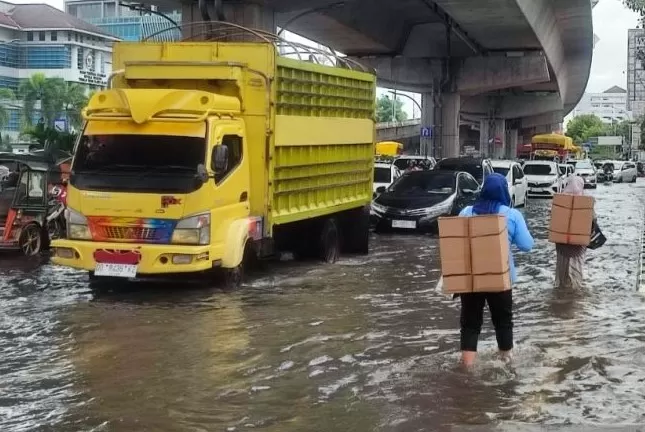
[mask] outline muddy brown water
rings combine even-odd
[[[180,284],[123,286],[113,292],[91,293],[85,274],[7,255],[0,256],[0,431],[349,431],[538,430],[639,430],[645,419],[645,299],[635,288],[645,194],[645,182],[634,185],[600,186],[597,191],[599,222],[609,240],[606,246],[588,254],[587,288],[580,293],[553,290],[554,248],[545,240],[550,201],[532,201],[524,211],[537,241],[534,253],[516,256],[521,279],[514,293],[516,308],[516,357],[509,367],[496,360],[494,336],[489,321],[483,335],[478,369],[468,374],[455,367],[458,357],[458,303],[435,292],[438,270],[437,240],[429,236],[393,235],[373,236],[371,256],[345,259],[332,267],[311,263],[276,263],[237,292]]]

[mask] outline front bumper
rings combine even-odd
[[[378,229],[390,229],[413,230],[426,231],[431,229],[436,226],[438,218],[444,216],[449,216],[449,214],[422,216],[411,216],[399,215],[381,214],[371,211],[370,218],[371,225],[376,227]],[[398,222],[400,224],[403,222],[410,224],[406,227],[396,226]]]
[[[596,176],[581,176],[585,184],[585,187],[595,187],[597,184],[597,180]]]
[[[555,186],[545,187],[539,187],[529,186],[527,195],[530,197],[540,197],[551,198],[557,193],[557,189]]]
[[[208,246],[186,246],[162,244],[156,245],[120,243],[81,241],[64,239],[52,241],[52,263],[81,270],[94,271],[96,267],[95,252],[101,250],[138,251],[140,258],[137,269],[137,274],[148,274],[146,275],[202,272],[216,267],[222,262],[218,259],[223,256],[224,250],[223,246],[218,247]],[[176,264],[172,261],[174,256],[186,256],[190,256],[189,262],[182,264]]]

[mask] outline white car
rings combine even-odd
[[[552,198],[554,194],[561,193],[563,186],[563,178],[560,174],[558,163],[552,161],[536,160],[526,161],[523,167],[524,173],[528,181],[528,197],[541,197]]]
[[[591,161],[587,159],[588,160],[580,160],[569,162],[575,169],[575,174],[583,179],[585,183],[585,187],[596,189],[597,187],[597,171],[594,165]]]
[[[493,160],[491,163],[495,172],[506,177],[508,183],[509,191],[512,200],[513,206],[525,206],[527,202],[528,188],[528,181],[520,164],[514,161],[506,160]]]
[[[562,189],[566,188],[569,183],[570,179],[575,175],[575,168],[571,165],[568,163],[563,163],[565,164],[560,164],[558,165],[560,176],[562,180]]]
[[[434,157],[428,157],[420,155],[403,155],[396,158],[393,163],[402,173],[408,168],[410,161],[414,161],[418,165],[425,165],[429,169],[433,169],[437,162]]]
[[[614,168],[614,173],[613,178],[614,182],[625,183],[629,182],[636,183],[638,175],[637,171],[637,167],[634,162],[626,161],[612,161]]]
[[[374,168],[374,172],[373,195],[374,197],[380,192],[376,191],[382,188],[387,189],[392,183],[402,175],[401,171],[397,167],[392,164],[384,163],[380,163],[376,162]]]

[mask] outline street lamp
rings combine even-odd
[[[398,96],[402,96],[411,100],[419,109],[421,117],[423,114],[423,110],[421,104],[412,97],[406,94],[398,93],[395,91],[388,91],[388,93],[390,93],[394,95],[394,97],[393,102],[394,100],[393,106],[395,103],[397,95]]]

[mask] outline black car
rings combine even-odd
[[[438,217],[456,215],[464,208],[474,202],[481,188],[473,176],[465,172],[443,171],[432,171],[415,171],[406,173],[398,179],[385,191],[373,200],[371,207],[371,221],[377,231],[388,229],[399,229],[427,231],[435,229]]]
[[[435,167],[436,170],[450,171],[459,172],[459,171],[466,172],[473,176],[481,186],[483,183],[483,179],[488,175],[493,173],[494,171],[490,160],[483,158],[461,157],[456,158],[446,158],[439,161]]]

